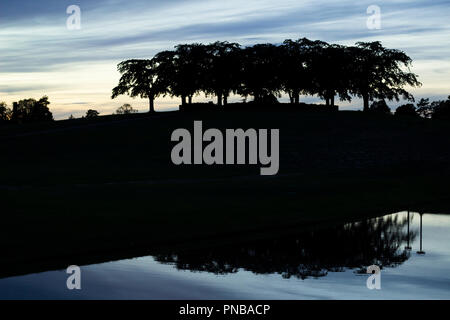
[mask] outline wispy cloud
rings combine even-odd
[[[413,71],[419,74],[424,86],[413,91],[417,95],[445,96],[449,94],[450,65],[447,58],[450,47],[450,29],[448,0],[429,1],[425,0],[401,1],[350,1],[250,0],[246,1],[236,0],[221,1],[205,0],[159,0],[155,1],[135,0],[106,0],[94,1],[50,0],[32,1],[2,0],[0,4],[0,40],[2,47],[0,54],[0,100],[12,101],[30,96],[38,97],[48,93],[54,109],[61,116],[67,114],[66,110],[82,109],[86,106],[76,103],[81,101],[102,111],[112,110],[129,99],[125,96],[114,102],[110,100],[111,89],[116,83],[119,76],[115,69],[117,63],[124,59],[150,57],[160,50],[168,49],[179,43],[188,42],[211,42],[217,40],[235,41],[245,45],[257,42],[280,42],[287,38],[306,37],[344,44],[352,44],[357,41],[381,40],[384,45],[406,51],[415,61]],[[66,27],[66,8],[72,4],[78,4],[82,10],[82,29],[70,31]],[[371,4],[379,5],[382,13],[382,30],[368,30],[366,26],[367,15],[366,9]],[[158,104],[166,106],[179,103],[171,100],[160,100]],[[356,102],[347,106],[355,107],[360,105]]]

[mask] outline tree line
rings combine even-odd
[[[0,102],[0,123],[5,122],[23,123],[38,122],[45,122],[54,120],[52,112],[49,109],[50,102],[48,96],[45,96],[38,100],[36,100],[31,98],[18,101],[13,103],[13,109],[9,108],[6,102]],[[129,104],[124,104],[116,110],[114,114],[120,115],[133,114],[139,112]],[[98,117],[101,113],[96,110],[90,108],[82,118],[86,118],[90,119]],[[72,120],[77,119],[71,114],[67,120]]]
[[[450,119],[450,96],[448,96],[446,100],[439,100],[431,102],[429,98],[423,98],[418,101],[416,105],[411,103],[400,106],[397,108],[395,114],[397,115],[401,115],[420,116],[424,118],[441,119]]]
[[[281,45],[267,44],[260,44],[244,47],[236,43],[217,42],[206,45],[198,43],[177,45],[173,50],[159,52],[151,59],[132,59],[121,62],[118,67],[121,77],[118,84],[112,91],[113,99],[123,94],[148,99],[150,112],[154,112],[154,100],[160,96],[180,97],[182,105],[191,104],[194,96],[201,93],[217,97],[217,105],[221,106],[226,105],[231,94],[241,95],[246,98],[252,96],[255,103],[266,103],[267,97],[280,96],[284,93],[288,95],[292,104],[299,104],[300,95],[316,95],[324,99],[327,105],[333,106],[337,97],[342,101],[351,101],[353,97],[362,98],[365,112],[369,110],[371,101],[378,99],[389,101],[403,99],[414,101],[414,97],[405,89],[406,86],[417,87],[421,85],[416,74],[409,71],[413,60],[401,50],[384,48],[380,42],[358,42],[353,46],[346,46],[311,40],[305,38],[297,40],[285,40]]]
[[[403,104],[396,108],[394,114],[398,116],[419,116],[423,118],[432,119],[450,119],[450,96],[448,96],[446,100],[439,100],[431,102],[429,98],[423,98],[419,100],[416,104],[411,103]],[[392,112],[385,100],[381,100],[377,101],[374,101],[370,106],[368,110],[370,112],[391,114]]]
[[[411,102],[398,108],[395,114],[418,115],[427,118],[448,118],[450,111],[450,100],[429,102],[429,99],[422,99],[414,106],[414,97],[404,88],[421,86],[417,75],[411,72],[412,59],[400,50],[384,48],[380,42],[358,42],[353,46],[345,46],[302,38],[298,40],[286,40],[281,44],[260,44],[244,47],[236,43],[218,42],[205,45],[198,43],[177,45],[174,49],[160,52],[150,59],[132,59],[121,62],[117,68],[121,75],[118,85],[112,91],[112,99],[124,94],[149,100],[149,112],[155,112],[154,104],[155,99],[161,96],[181,97],[181,105],[192,104],[193,97],[201,93],[216,97],[218,106],[226,106],[231,95],[240,95],[246,99],[251,96],[254,102],[260,104],[271,104],[284,93],[289,96],[290,104],[300,104],[300,95],[315,95],[325,100],[326,105],[334,106],[336,97],[342,101],[350,101],[355,97],[363,99],[363,110],[369,112],[391,112],[385,101],[398,101],[402,98]],[[45,95],[41,100],[27,99],[13,103],[12,109],[0,101],[0,121],[12,120],[17,122],[46,121],[52,120],[53,116],[48,107],[50,103]],[[117,110],[117,114],[127,114],[137,112],[127,104]],[[85,118],[91,118],[99,115],[98,111],[89,109]]]
[[[27,122],[32,122],[53,121],[53,115],[49,108],[50,102],[48,96],[45,96],[38,100],[36,100],[31,98],[18,101],[13,103],[12,109],[8,107],[5,102],[0,102],[0,121]]]
[[[45,96],[39,100],[31,99],[25,99],[13,104],[13,109],[10,109],[5,102],[0,102],[0,123],[8,121],[17,122],[38,122],[53,121],[53,116],[48,107],[50,103],[47,96]],[[399,106],[395,111],[395,115],[402,116],[418,116],[429,119],[450,119],[450,95],[446,100],[439,100],[430,102],[430,98],[422,98],[415,104],[409,103]],[[392,112],[385,100],[379,100],[372,103],[368,108],[368,112],[375,113],[382,113],[391,114]],[[126,103],[117,109],[114,114],[119,115],[136,114],[139,110],[133,108],[130,104]],[[89,119],[96,118],[101,115],[97,110],[89,109],[83,117]],[[77,119],[72,115],[67,120],[72,120]]]

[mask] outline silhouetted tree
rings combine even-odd
[[[30,122],[53,121],[53,116],[48,107],[50,103],[47,96],[45,96],[39,100],[31,99],[25,99],[18,102],[14,102],[13,105],[12,119],[16,121]]]
[[[168,94],[173,97],[180,97],[183,105],[191,103],[193,96],[201,92],[217,96],[217,105],[226,104],[230,93],[241,94],[246,100],[248,96],[253,96],[256,103],[272,102],[284,92],[289,95],[291,103],[299,103],[300,94],[317,95],[325,100],[327,105],[333,105],[336,95],[342,101],[350,101],[353,94],[364,100],[364,110],[368,112],[370,103],[376,99],[398,101],[400,97],[414,102],[413,96],[403,87],[421,85],[416,76],[408,70],[413,60],[402,51],[384,48],[380,42],[359,42],[353,47],[331,44],[321,41],[314,41],[304,38],[296,41],[286,39],[282,45],[260,44],[244,48],[235,43],[217,42],[207,45],[197,43],[177,45],[173,51],[165,51],[158,53],[152,60],[127,60],[118,65],[118,69],[122,75],[119,85],[113,89],[113,98],[126,93],[133,97],[137,96],[150,98],[150,112],[154,112],[154,100],[157,96]]]
[[[186,104],[186,100],[187,98],[189,103],[191,105],[193,96],[201,91],[204,87],[205,77],[206,73],[205,68],[210,67],[206,65],[207,61],[206,47],[201,44],[195,43],[193,44],[183,44],[175,47],[175,53],[173,62],[174,66],[174,76],[172,86],[172,91],[173,95],[178,96],[182,98],[182,105]]]
[[[312,75],[311,68],[311,62],[312,56],[310,48],[311,41],[304,38],[296,41],[286,39],[281,47],[281,66],[279,71],[283,89],[289,96],[291,103],[299,104],[300,93],[308,93],[312,92],[312,83],[311,79]]]
[[[39,100],[35,105],[33,109],[32,116],[32,120],[37,121],[49,121],[53,120],[53,116],[48,107],[50,103],[47,96],[45,96]]]
[[[385,48],[378,42],[358,42],[356,47],[349,48],[350,52],[354,59],[351,70],[352,87],[351,92],[363,99],[365,112],[369,109],[369,101],[376,99],[383,99],[399,101],[400,96],[408,100],[414,101],[413,96],[403,88],[407,85],[415,87],[422,85],[417,79],[417,75],[410,72],[409,68],[412,62],[411,58],[403,52],[399,50]],[[407,71],[402,70],[403,66]]]
[[[432,118],[435,119],[450,119],[450,95],[446,101],[437,101],[432,103],[433,113]]]
[[[254,97],[254,102],[261,103],[267,95],[279,95],[283,88],[280,75],[282,50],[281,48],[271,44],[258,44],[251,47],[248,47],[242,50],[242,61],[243,65],[242,80],[242,84],[237,92],[246,97],[250,95]]]
[[[220,42],[216,42],[207,46],[206,47],[206,57],[205,65],[203,68],[204,75],[202,76],[203,82],[202,87],[206,94],[214,94],[217,98],[217,104],[220,106],[227,104],[229,95],[233,92],[236,92],[240,84],[241,74],[240,45],[236,43]]]
[[[9,108],[8,108],[6,103],[4,102],[0,102],[0,121],[9,121],[11,118],[12,114],[12,110]]]
[[[124,114],[128,114],[137,113],[138,111],[139,110],[135,110],[130,104],[124,104],[116,110],[116,114],[122,115]]]
[[[157,54],[154,58],[156,66],[156,72],[158,79],[159,87],[164,94],[169,94],[173,97],[181,97],[182,105],[187,104],[186,99],[189,99],[189,103],[192,103],[192,99],[195,94],[200,92],[204,87],[206,71],[205,69],[207,60],[206,47],[201,44],[183,44],[175,47],[176,51],[164,51]]]
[[[175,51],[162,51],[155,55],[153,59],[155,66],[155,71],[157,78],[157,85],[159,89],[161,94],[164,96],[168,94],[172,97],[177,96],[177,94],[180,90],[178,88],[179,85],[176,80]],[[184,102],[186,101],[182,99]]]
[[[151,113],[155,112],[154,105],[154,99],[165,92],[165,88],[162,88],[157,80],[156,61],[152,59],[150,60],[142,60],[134,59],[121,62],[118,66],[118,70],[122,75],[117,86],[112,90],[112,99],[114,99],[120,95],[127,94],[131,97],[137,97],[149,99],[149,112]]]
[[[417,104],[417,114],[422,117],[425,118],[431,118],[433,113],[433,109],[428,98],[422,98]]]
[[[398,107],[395,112],[395,115],[408,116],[417,116],[416,106],[415,108],[414,104],[405,104]]]
[[[98,117],[100,113],[98,111],[91,109],[90,108],[87,112],[85,117],[88,118],[94,118]]]
[[[315,81],[315,90],[311,93],[315,93],[326,100],[326,105],[334,106],[335,102],[335,96],[338,95],[341,101],[351,101],[351,97],[349,93],[351,86],[349,75],[352,67],[352,58],[350,52],[346,47],[338,45],[332,45],[319,41],[314,41],[314,51],[312,60],[314,63],[312,70],[312,77]]]

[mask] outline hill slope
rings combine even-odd
[[[229,111],[202,113],[169,113],[148,117],[144,115],[119,119],[62,122],[34,127],[12,127],[1,130],[2,155],[0,163],[3,170],[0,179],[2,230],[0,240],[5,246],[0,275],[38,265],[53,266],[52,261],[76,263],[75,259],[104,256],[110,259],[120,252],[142,252],[143,248],[171,244],[179,244],[189,240],[215,238],[221,235],[233,237],[260,231],[267,235],[282,232],[286,227],[321,221],[346,221],[408,208],[419,210],[450,211],[447,183],[450,175],[450,123],[380,115],[369,115],[358,112],[323,113],[287,111]],[[280,128],[280,171],[278,176],[264,177],[259,175],[259,166],[175,166],[170,162],[171,134],[178,127],[192,130],[194,120],[203,120],[203,128]]]

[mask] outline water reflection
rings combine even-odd
[[[411,215],[409,210],[407,213],[407,247],[406,245],[405,250],[411,251],[412,249],[411,245],[410,244],[411,240],[410,235],[410,229]]]
[[[450,299],[450,215],[423,214],[422,250],[426,248],[426,255],[416,254],[420,247],[420,218],[418,214],[405,212],[381,218],[338,226],[317,226],[282,238],[271,236],[272,240],[256,241],[219,247],[210,243],[211,250],[196,248],[195,251],[175,250],[143,257],[90,265],[82,266],[82,290],[68,290],[66,286],[67,276],[65,270],[52,271],[0,279],[0,299],[193,299],[242,299],[246,300],[263,299]],[[364,268],[376,263],[382,267],[382,290],[368,290],[366,286],[367,275]]]
[[[365,267],[376,264],[381,267],[394,267],[406,261],[410,256],[409,243],[415,240],[418,232],[409,230],[412,217],[398,214],[385,217],[330,227],[320,227],[304,231],[292,236],[279,239],[268,240],[191,252],[175,251],[155,256],[156,261],[175,265],[177,269],[206,272],[217,274],[226,274],[235,273],[242,269],[258,274],[280,274],[284,279],[293,277],[304,279],[311,277],[324,277],[330,272],[343,271],[347,268],[356,268],[357,273],[366,273]]]
[[[426,253],[423,250],[423,246],[422,248],[423,242],[423,213],[419,213],[420,217],[420,249],[417,253],[422,255]]]

